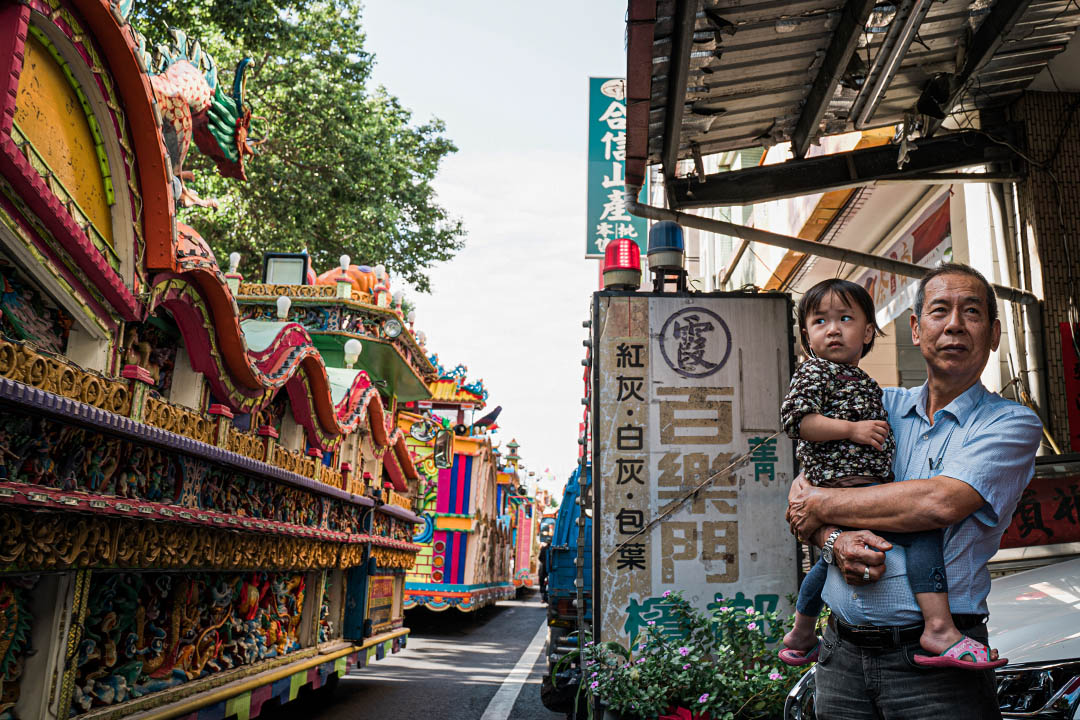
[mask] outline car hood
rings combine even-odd
[[[1074,559],[998,578],[992,581],[992,588],[988,598],[990,643],[1011,663],[1029,663],[1080,658],[1080,559]]]

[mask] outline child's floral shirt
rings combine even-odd
[[[819,358],[811,358],[799,366],[792,379],[790,388],[781,406],[781,418],[784,430],[792,439],[798,439],[800,424],[806,414],[819,414],[831,418],[852,421],[889,420],[882,403],[882,390],[874,380],[857,366],[838,363]],[[849,476],[868,476],[887,481],[892,473],[892,463],[895,450],[895,440],[891,429],[882,451],[847,440],[816,442],[799,439],[796,454],[806,478],[816,485],[829,486],[831,480]]]

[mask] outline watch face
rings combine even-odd
[[[827,564],[833,564],[833,555],[832,548],[827,545],[822,548],[821,555]]]

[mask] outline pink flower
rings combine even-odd
[[[687,656],[690,652],[689,648],[685,646],[678,648],[678,653],[683,657]]]
[[[752,622],[748,623],[747,628],[750,630],[754,630],[758,627],[756,623],[755,622]]]
[[[704,703],[709,699],[709,695],[708,693],[704,693],[699,697],[698,702],[700,703]]]
[[[650,621],[647,621],[647,625],[651,627],[651,626],[655,626],[655,621]]]
[[[769,679],[772,680],[779,680],[783,677],[780,673],[776,672],[773,672],[769,674]]]
[[[682,667],[683,670],[688,670],[691,666],[689,663],[688,664],[684,664]]]
[[[663,597],[666,598],[670,597],[672,591],[668,590],[663,592]]]
[[[590,684],[590,689],[595,690],[599,685],[599,681],[595,681]]]

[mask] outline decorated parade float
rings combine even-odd
[[[499,454],[491,439],[499,409],[468,423],[470,415],[485,408],[488,394],[481,381],[466,383],[467,370],[462,364],[451,370],[444,369],[433,355],[437,376],[430,384],[431,399],[411,403],[408,411],[399,414],[400,427],[409,434],[406,443],[422,476],[418,510],[422,523],[413,539],[421,548],[414,568],[406,575],[405,608],[425,607],[436,612],[452,607],[469,612],[513,596],[513,532],[507,518],[509,502],[517,486],[517,467],[501,466]]]
[[[103,0],[0,1],[0,718],[248,717],[404,647],[405,576],[418,550],[413,503],[431,476],[417,470],[406,434],[399,428],[398,406],[430,398],[429,383],[438,382],[383,269],[343,264],[316,278],[304,255],[265,258],[262,282],[246,282],[236,271],[238,256],[224,274],[206,243],[175,217],[179,204],[205,203],[184,187],[183,159],[197,149],[215,160],[222,175],[243,180],[252,146],[244,84],[245,60],[233,74],[218,66],[181,32],[152,55],[127,21],[130,3]],[[481,437],[455,438],[454,462],[470,466],[478,488],[494,475],[489,443]],[[470,559],[468,573],[461,577],[467,542],[446,568],[458,579],[496,577],[504,560],[496,553]],[[456,513],[482,513],[480,526],[494,535],[493,495]]]
[[[512,532],[512,543],[514,547],[512,581],[516,589],[539,589],[539,576],[538,569],[540,546],[539,528],[543,505],[539,499],[529,496],[527,488],[518,482],[519,475],[524,475],[517,452],[520,445],[513,439],[506,445],[509,452],[506,458],[507,467],[499,475],[500,485],[506,486],[509,493],[507,522]]]

